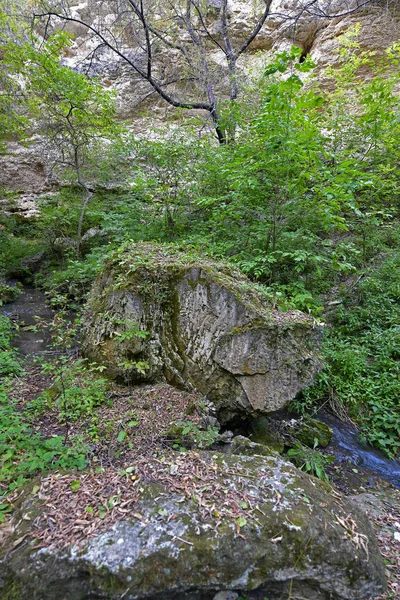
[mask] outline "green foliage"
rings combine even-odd
[[[360,423],[365,437],[391,457],[399,454],[400,446],[400,379],[399,375],[400,343],[400,260],[398,250],[389,254],[376,269],[364,277],[351,296],[347,296],[334,315],[333,324],[325,339],[324,348],[326,367],[318,377],[314,385],[303,393],[300,405],[304,408],[309,407],[322,400],[330,399],[334,406],[342,406],[356,422]]]
[[[52,388],[42,394],[30,403],[28,410],[33,417],[38,416],[50,409],[55,411],[60,422],[68,424],[81,418],[93,416],[96,407],[108,402],[107,395],[109,384],[108,380],[99,376],[99,371],[103,371],[103,367],[88,363],[86,359],[79,359],[73,360],[63,355],[58,361],[46,363],[42,366],[42,372],[51,374],[54,378]]]
[[[65,51],[71,44],[71,36],[64,32],[59,31],[44,41],[31,36],[29,42],[22,40],[10,40],[0,45],[2,52],[2,64],[20,78],[24,83],[20,88],[20,94],[23,98],[24,109],[36,125],[36,133],[45,139],[43,157],[52,171],[64,183],[77,186],[76,192],[81,205],[78,219],[76,223],[77,237],[75,248],[77,257],[81,252],[82,228],[87,206],[93,193],[92,186],[108,184],[112,176],[114,185],[118,178],[120,169],[113,167],[117,164],[120,166],[125,158],[130,145],[126,138],[122,139],[122,127],[116,122],[115,95],[102,87],[97,79],[87,77],[63,65],[62,60]]]
[[[9,303],[16,300],[20,296],[21,292],[20,288],[17,286],[11,286],[4,283],[0,282],[0,306],[6,303]]]
[[[27,274],[28,269],[20,262],[36,254],[42,250],[44,246],[43,242],[35,239],[30,239],[25,236],[17,236],[0,231],[0,276],[13,277],[17,276],[21,277]]]
[[[47,438],[33,431],[16,404],[11,400],[2,386],[0,392],[0,484],[2,489],[0,495],[4,495],[23,484],[32,476],[38,473],[60,468],[69,469],[83,469],[87,463],[87,450],[78,439],[73,440],[73,445],[65,445],[63,436],[56,436]]]
[[[82,181],[124,181],[125,191],[101,189],[93,195],[84,216],[83,230],[94,226],[105,232],[107,245],[99,240],[76,257],[76,247],[58,243],[73,238],[82,212],[82,191],[76,171],[61,170],[71,185],[56,196],[44,199],[36,226],[7,221],[7,232],[0,237],[0,270],[8,273],[37,248],[45,247],[51,262],[36,280],[47,292],[53,307],[81,306],[104,258],[115,248],[143,240],[172,242],[192,252],[230,260],[263,287],[267,302],[283,311],[294,307],[320,316],[331,288],[353,280],[385,258],[389,275],[379,270],[351,288],[358,301],[346,299],[326,337],[324,352],[328,365],[311,390],[302,395],[301,407],[309,407],[320,398],[333,398],[362,424],[368,438],[392,456],[399,450],[398,409],[398,368],[395,348],[398,342],[395,284],[395,250],[400,247],[398,236],[400,111],[396,90],[399,84],[400,46],[392,45],[381,59],[360,50],[356,28],[343,37],[335,67],[324,73],[331,81],[330,91],[319,90],[312,77],[314,62],[309,58],[299,63],[301,51],[295,48],[277,55],[249,93],[248,104],[235,103],[234,121],[238,123],[236,143],[220,145],[176,132],[136,142],[118,133],[115,145],[96,142],[109,138],[114,117],[113,98],[101,90],[98,83],[60,66],[59,59],[70,40],[62,33],[47,41],[41,51],[20,42],[9,45],[5,61],[29,80],[25,100],[32,114],[48,116],[43,131],[69,158],[75,130],[85,149],[80,159]],[[134,366],[143,373],[148,365],[127,360],[121,367],[128,371]],[[226,115],[222,114],[223,128],[229,129],[232,105]],[[138,333],[128,328],[120,331],[126,341]],[[72,130],[64,122],[72,117]],[[71,391],[71,404],[79,393]],[[365,81],[365,69],[371,76]]]
[[[97,143],[106,138],[117,135],[120,131],[115,120],[115,110],[113,94],[103,89],[97,79],[89,78],[63,65],[61,59],[66,49],[71,43],[71,36],[64,32],[59,31],[44,43],[33,38],[30,43],[10,42],[4,47],[4,64],[26,79],[25,94],[26,109],[38,120],[40,131],[57,152],[55,159],[57,165],[61,163],[61,169],[65,172],[72,168],[73,178],[79,183],[79,169],[83,170],[86,166],[88,150],[94,151]]]
[[[144,141],[137,142],[135,150],[141,166],[134,179],[134,186],[135,192],[151,205],[156,214],[157,221],[161,227],[158,234],[169,240],[176,238],[184,230],[186,221],[189,215],[188,199],[197,193],[197,186],[196,175],[201,176],[199,160],[203,149],[203,144],[185,135],[173,132],[157,141],[148,142]]]
[[[22,369],[17,353],[11,346],[11,341],[15,334],[15,330],[9,318],[4,315],[0,314],[0,380],[5,377],[20,374]]]
[[[35,278],[35,283],[43,289],[47,295],[49,300],[49,304],[55,309],[60,310],[66,309],[79,310],[86,299],[92,284],[97,274],[101,268],[105,252],[101,249],[95,249],[82,260],[71,258],[67,259],[64,267],[39,273]]]
[[[326,456],[317,450],[318,440],[315,440],[314,449],[310,449],[299,442],[295,443],[294,447],[288,450],[287,455],[298,468],[324,481],[329,481],[329,477],[325,470],[328,465],[334,461],[334,457]]]
[[[173,428],[176,438],[175,436],[173,447],[177,449],[184,448],[185,444],[194,445],[200,448],[207,448],[216,442],[219,437],[219,431],[217,427],[207,427],[207,429],[201,429],[191,421],[178,421]]]
[[[81,469],[87,464],[86,458],[88,450],[79,439],[73,439],[71,445],[66,444],[63,436],[46,437],[34,431],[18,403],[9,397],[8,388],[13,384],[11,380],[0,385],[0,498],[24,483],[32,476],[38,473],[60,468]],[[22,367],[17,355],[12,349],[10,345],[13,333],[12,325],[6,317],[0,314],[0,377],[16,375],[21,373]],[[7,503],[2,503],[0,507],[0,522],[4,521],[5,514],[11,509]]]
[[[17,138],[22,139],[26,136],[29,125],[29,119],[24,112],[24,103],[21,97],[21,87],[14,75],[13,69],[7,64],[2,62],[2,67],[0,70],[0,88],[2,92],[0,95],[0,154],[7,152],[7,141],[13,140]],[[14,2],[7,0],[2,0],[0,15],[0,48],[2,52],[8,44],[17,42],[26,41],[23,21],[20,12]]]

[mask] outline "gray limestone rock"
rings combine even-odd
[[[384,567],[372,529],[368,521],[351,502],[331,492],[328,486],[302,473],[278,457],[215,455],[203,453],[201,459],[207,463],[215,474],[210,485],[228,490],[245,490],[249,500],[245,507],[247,517],[240,520],[224,511],[222,503],[207,510],[207,504],[200,505],[191,498],[151,483],[141,482],[141,494],[136,505],[122,517],[79,547],[68,541],[61,551],[42,542],[35,548],[36,516],[46,511],[46,502],[39,493],[32,493],[33,485],[27,487],[19,500],[14,531],[0,549],[0,597],[4,600],[69,600],[109,599],[114,600],[212,600],[216,593],[227,590],[252,598],[306,598],[310,600],[366,600],[379,596],[385,585]],[[63,510],[74,510],[77,493],[63,498]]]
[[[170,247],[145,244],[128,246],[107,263],[92,290],[86,315],[82,350],[89,359],[106,366],[109,376],[131,383],[150,382],[164,378],[174,385],[196,388],[216,405],[220,422],[224,423],[239,415],[261,415],[282,408],[303,388],[311,383],[321,364],[319,357],[322,329],[313,318],[296,311],[284,313],[270,309],[262,292],[231,266],[185,255]]]

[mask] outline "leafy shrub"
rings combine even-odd
[[[16,405],[8,396],[4,388],[0,388],[0,482],[2,489],[1,495],[4,495],[26,482],[31,476],[41,472],[60,468],[81,469],[85,467],[87,463],[86,457],[88,451],[79,440],[73,440],[73,445],[65,445],[63,436],[56,436],[47,438],[33,431]]]
[[[20,262],[34,255],[41,251],[44,247],[44,243],[35,239],[29,239],[25,237],[19,237],[4,233],[0,231],[0,275],[8,277],[23,276],[28,273],[27,268],[22,265]]]
[[[329,477],[325,470],[328,465],[334,461],[334,457],[326,456],[317,450],[316,449],[317,442],[312,450],[299,442],[296,442],[293,448],[288,450],[287,455],[296,466],[302,470],[324,481],[329,481]]]
[[[199,448],[207,448],[216,442],[219,437],[219,431],[217,427],[207,427],[207,429],[201,429],[191,421],[178,421],[171,428],[167,435],[173,439],[173,448],[178,449],[185,448],[185,446],[191,446],[193,445]]]
[[[45,272],[39,273],[35,278],[36,285],[40,286],[45,291],[48,296],[50,305],[55,309],[65,309],[67,308],[75,310],[79,309],[89,293],[91,286],[101,267],[103,259],[107,253],[105,249],[101,248],[96,248],[82,260],[71,258],[67,260],[64,267]]]
[[[21,294],[21,289],[17,286],[11,286],[0,282],[0,306],[5,303],[9,303],[16,300]]]
[[[300,405],[304,409],[316,403],[328,399],[335,404],[342,405],[351,417],[361,425],[363,433],[367,439],[391,457],[399,454],[400,446],[400,378],[399,374],[400,348],[400,260],[399,253],[395,252],[384,259],[381,265],[364,278],[350,298],[345,299],[345,305],[337,310],[333,320],[333,324],[325,339],[324,348],[326,366],[323,372],[318,376],[314,385],[303,393]]]
[[[0,314],[0,379],[4,377],[18,374],[23,370],[18,358],[17,352],[11,347],[11,341],[15,333],[12,323],[8,317]]]
[[[68,423],[93,414],[95,408],[108,401],[106,394],[109,388],[109,381],[97,374],[104,368],[93,364],[88,364],[86,359],[71,360],[67,357],[62,357],[59,361],[43,365],[42,370],[46,373],[51,373],[54,377],[53,385],[50,392],[44,393],[31,403],[30,411],[36,414],[41,414],[48,409],[56,409],[59,422]]]
[[[0,498],[27,481],[32,475],[52,469],[62,468],[81,469],[87,464],[86,456],[89,450],[82,445],[79,439],[73,439],[70,445],[65,444],[63,436],[55,436],[47,438],[32,430],[24,412],[10,397],[7,390],[12,384],[11,378],[8,384],[0,384]],[[18,375],[23,369],[16,353],[12,350],[10,343],[14,332],[10,320],[4,316],[0,314],[0,377]],[[4,518],[5,514],[10,511],[8,503],[2,503],[0,507],[0,523]]]

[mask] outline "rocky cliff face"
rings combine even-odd
[[[368,50],[380,55],[388,45],[400,41],[400,8],[398,2],[393,0],[383,4],[378,0],[350,14],[332,19],[324,19],[305,13],[298,21],[292,18],[305,3],[301,0],[274,0],[269,18],[239,63],[239,79],[245,80],[248,73],[258,69],[269,56],[289,48],[294,44],[302,48],[304,55],[311,54],[315,60],[319,71],[337,61],[338,38],[348,30],[358,24],[360,28],[359,40],[362,50]],[[103,47],[91,59],[91,73],[101,75],[105,86],[116,89],[120,116],[131,121],[133,129],[138,132],[145,131],[152,124],[178,118],[176,111],[158,96],[147,83],[140,79],[129,66],[111,51]],[[239,47],[252,30],[266,3],[259,1],[251,2],[240,0],[229,0],[229,29],[234,47]],[[68,65],[83,68],[82,60],[93,51],[97,42],[87,34],[87,30],[79,24],[69,23],[67,27],[77,38],[66,60]],[[88,8],[89,2],[78,3],[73,0],[70,3],[72,16],[85,19],[94,11]],[[208,14],[207,25],[211,34],[217,38],[222,33],[220,24],[211,10]],[[124,38],[125,47],[137,60],[140,50],[133,34]],[[165,52],[163,67],[166,77],[172,73],[176,55]],[[212,54],[212,62],[219,68],[223,62],[223,55],[217,48]],[[107,6],[102,2],[100,13],[95,11],[94,15],[101,14],[104,21],[112,21],[111,13],[107,14]],[[177,83],[167,87],[170,92],[180,95],[188,90]],[[221,5],[219,0],[208,0],[209,7]],[[351,2],[337,2],[344,9],[351,7]],[[326,5],[333,6],[327,0]],[[98,22],[94,16],[94,25]]]
[[[328,65],[335,64],[339,36],[358,23],[360,27],[359,41],[363,50],[370,50],[380,55],[389,44],[400,40],[400,7],[397,0],[389,0],[383,3],[378,0],[353,13],[333,19],[320,19],[308,13],[299,20],[290,19],[304,3],[300,0],[274,0],[271,14],[264,26],[238,63],[238,82],[244,82],[250,72],[258,71],[272,53],[286,49],[295,44],[301,47],[304,55],[311,53],[321,71]],[[189,111],[179,112],[163,100],[127,63],[89,34],[87,28],[76,22],[67,22],[62,25],[76,37],[65,58],[65,63],[72,67],[100,77],[105,87],[116,91],[119,114],[136,133],[148,134],[149,128],[194,115],[199,116],[199,111]],[[34,144],[30,150],[12,146],[8,155],[0,158],[0,184],[6,188],[24,193],[37,192],[45,188],[49,182],[40,152]],[[262,1],[229,0],[229,27],[233,44],[237,49],[251,31],[265,5]],[[154,48],[154,59],[159,61],[158,73],[165,81],[169,79],[168,92],[177,97],[190,97],[194,90],[192,81],[182,81],[181,72],[176,73],[177,58],[175,50],[167,50],[161,46]],[[95,0],[69,0],[70,13],[74,18],[82,19],[95,26],[100,22],[111,27],[114,20],[111,9],[112,4]],[[144,68],[145,56],[133,28],[125,27],[119,45],[126,54]],[[216,48],[210,55],[210,67],[220,86],[226,77],[223,53]],[[217,39],[221,34],[221,25],[216,18],[215,10],[220,4],[219,0],[208,0],[207,26],[211,35]],[[351,5],[351,0],[342,4]]]
[[[109,262],[95,284],[87,310],[83,349],[90,360],[106,365],[109,375],[129,382],[152,381],[165,377],[170,383],[180,386],[193,385],[217,405],[221,421],[226,422],[237,416],[259,415],[283,408],[304,387],[310,384],[321,364],[318,355],[322,334],[321,327],[311,318],[296,311],[284,313],[268,309],[263,297],[243,275],[229,267],[207,260],[188,257],[172,248],[142,244],[127,248],[113,261]]]
[[[39,193],[49,187],[48,175],[48,171],[44,162],[40,146],[34,142],[29,146],[25,147],[15,142],[8,144],[7,154],[0,156],[0,188],[4,188],[8,190],[27,194],[32,193]]]

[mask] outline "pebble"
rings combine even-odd
[[[239,597],[238,593],[231,591],[220,591],[214,596],[213,600],[237,600]]]

